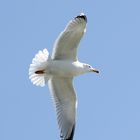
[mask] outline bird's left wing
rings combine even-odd
[[[74,78],[64,78],[52,77],[49,81],[49,88],[51,92],[56,109],[57,115],[57,119],[59,127],[61,132],[61,136],[63,140],[72,140],[74,133],[75,124],[76,106],[76,96],[72,83],[72,79]]]
[[[80,15],[76,17],[72,20],[70,21],[66,27],[63,32],[62,31],[55,42],[52,55],[52,59],[55,60],[71,60],[76,61],[77,59],[77,48],[80,41],[86,29],[87,17],[83,14]]]

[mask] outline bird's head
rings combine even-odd
[[[91,66],[92,65],[87,64],[83,64],[84,70],[87,72],[92,72],[99,73],[99,71]]]

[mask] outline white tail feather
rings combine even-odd
[[[29,78],[34,85],[44,87],[47,82],[49,78],[46,74],[45,72],[48,62],[50,58],[49,59],[49,54],[47,50],[47,49],[42,50],[44,51],[39,51],[35,56],[32,61],[32,64],[30,64],[29,71]]]

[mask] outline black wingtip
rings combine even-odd
[[[65,140],[73,140],[74,133],[75,129],[75,124],[74,126],[71,133],[70,137],[67,139]]]
[[[63,139],[60,140],[73,140],[74,133],[75,129],[75,125],[74,124],[70,137],[66,139],[63,138],[63,136],[59,136]]]
[[[76,18],[81,18],[85,20],[87,23],[87,18],[85,14],[83,13],[81,13],[81,14],[75,17]]]

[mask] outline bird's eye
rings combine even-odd
[[[89,68],[92,68],[90,67],[92,66],[88,65]]]

